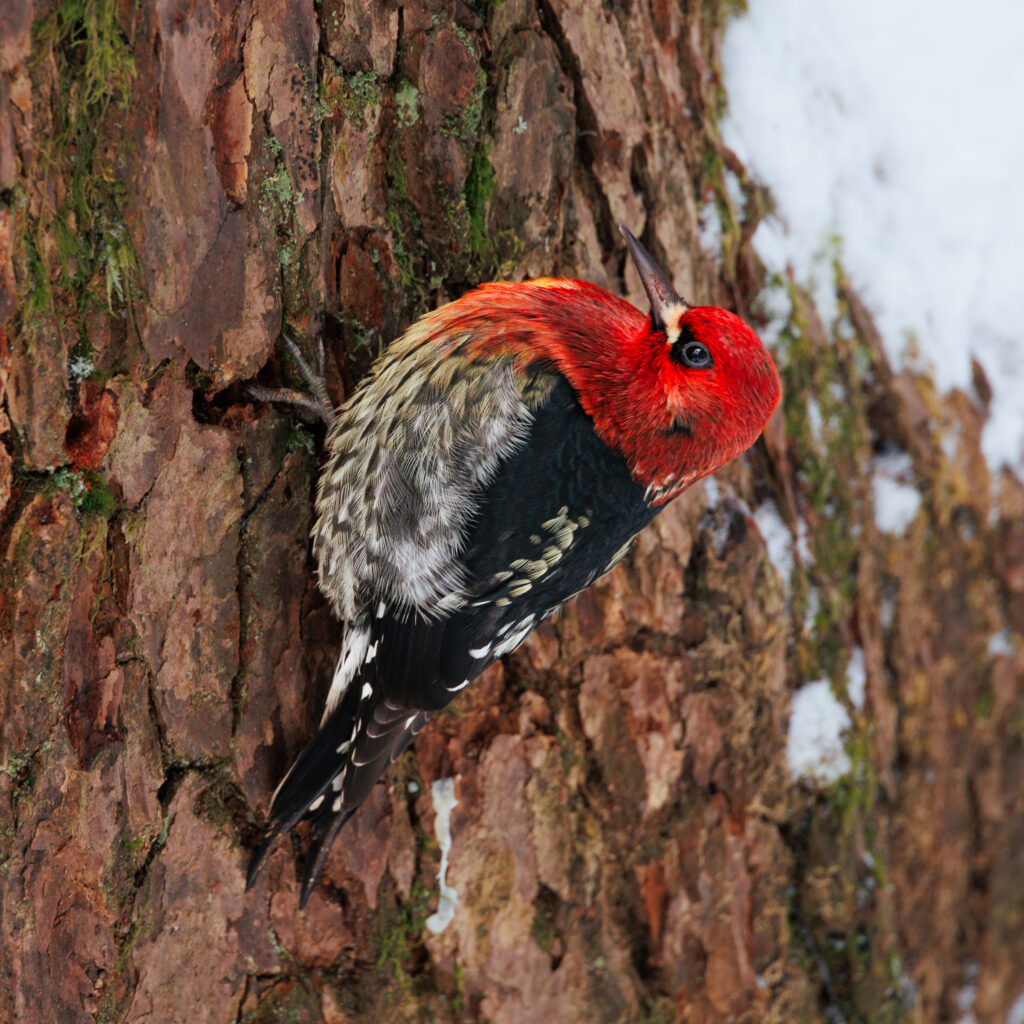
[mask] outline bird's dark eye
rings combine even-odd
[[[679,332],[672,345],[671,352],[672,359],[677,363],[688,369],[707,369],[713,366],[713,357],[708,347],[696,338],[690,325],[684,322],[679,324]]]
[[[679,361],[688,368],[697,369],[709,368],[713,362],[711,354],[707,347],[699,342],[690,340],[677,347]]]

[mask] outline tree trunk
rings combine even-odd
[[[748,243],[769,199],[718,139],[724,101],[717,50],[728,0],[663,2],[287,0],[226,3],[9,0],[0,21],[0,699],[0,1020],[27,1022],[685,1021],[952,1020],[963,1012],[1001,1024],[1024,983],[1024,490],[1008,472],[993,477],[978,452],[987,388],[942,398],[923,374],[890,371],[867,312],[838,274],[839,318],[826,324],[796,283],[768,282]],[[724,304],[757,321],[766,282],[791,310],[773,349],[786,381],[784,406],[753,453],[678,500],[641,537],[631,557],[438,716],[343,831],[308,907],[298,911],[295,856],[283,840],[250,893],[244,874],[274,787],[313,727],[340,638],[314,582],[308,542],[321,432],[247,397],[242,382],[293,383],[295,370],[275,346],[283,328],[307,347],[325,337],[331,393],[340,402],[384,345],[418,315],[483,280],[557,274],[582,277],[643,302],[614,224],[629,224],[694,301]],[[792,780],[785,757],[791,692],[816,679],[830,680],[850,719],[844,773],[831,784]],[[894,447],[908,453],[921,504],[903,531],[876,524],[871,456]],[[432,781],[456,778],[447,879],[459,902],[448,928],[424,927],[440,898]]]

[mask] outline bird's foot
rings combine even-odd
[[[311,367],[294,341],[283,333],[280,339],[294,360],[306,384],[308,391],[290,388],[269,388],[252,384],[246,385],[246,391],[252,397],[265,402],[278,402],[293,405],[312,413],[325,423],[329,429],[335,421],[335,412],[326,388],[324,370],[324,351],[322,339],[318,337],[316,344],[316,366]]]

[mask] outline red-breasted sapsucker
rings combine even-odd
[[[309,816],[312,830],[302,885],[303,903],[316,883],[334,837],[380,776],[431,718],[493,662],[516,648],[536,625],[622,560],[638,532],[679,492],[736,457],[755,441],[780,399],[780,383],[771,359],[754,332],[736,316],[720,308],[688,306],[637,240],[622,229],[652,306],[649,316],[592,283],[554,278],[484,285],[421,319],[390,347],[332,420],[327,437],[328,458],[319,481],[313,544],[321,586],[342,626],[342,644],[320,727],[274,793],[269,834],[254,859],[250,881],[276,835]]]

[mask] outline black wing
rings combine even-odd
[[[302,753],[274,796],[271,810],[271,832],[258,851],[250,871],[250,883],[275,836],[308,815],[314,821],[302,887],[303,905],[316,883],[335,834],[365,798],[380,774],[402,753],[426,721],[493,662],[516,647],[537,624],[615,564],[635,536],[655,515],[622,459],[597,437],[569,384],[559,377],[538,406],[527,442],[503,464],[483,494],[462,558],[472,598],[464,609],[442,619],[425,620],[379,606],[348,629],[367,631],[359,634],[362,662],[337,706]]]

